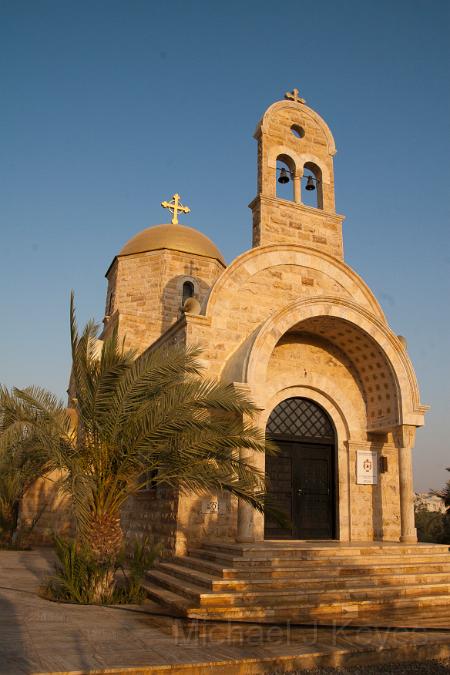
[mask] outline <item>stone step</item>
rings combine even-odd
[[[203,558],[190,555],[184,556],[177,556],[171,559],[172,562],[178,563],[201,572],[210,573],[219,577],[224,577],[226,572],[230,572],[234,574],[236,571],[232,568],[226,569],[222,565]]]
[[[363,565],[360,560],[358,564],[349,564],[345,566],[333,564],[318,566],[310,561],[302,561],[298,563],[294,561],[289,561],[286,566],[276,567],[270,565],[255,565],[248,567],[225,567],[221,564],[192,555],[175,557],[172,561],[185,566],[203,572],[212,574],[225,579],[277,578],[289,575],[298,575],[307,573],[308,577],[317,577],[321,578],[325,575],[333,577],[350,576],[361,574],[377,575],[382,574],[407,574],[422,573],[428,570],[432,573],[439,573],[450,572],[450,556],[445,557],[443,562],[427,562],[426,566],[422,563],[411,563],[407,560],[402,561],[402,565],[383,562],[377,563],[371,561]]]
[[[194,619],[242,621],[241,622],[279,623],[286,622],[309,623],[317,621],[323,624],[327,624],[335,622],[344,622],[350,618],[377,618],[378,625],[389,625],[390,618],[395,616],[396,612],[403,613],[409,610],[426,614],[429,607],[434,610],[450,605],[450,598],[446,596],[423,595],[416,598],[405,598],[391,599],[387,602],[379,601],[342,602],[300,606],[290,605],[271,607],[252,606],[248,607],[237,606],[233,607],[206,607],[190,608],[187,612],[187,616]]]
[[[427,584],[369,586],[360,583],[332,589],[326,589],[323,584],[318,583],[313,587],[274,589],[270,587],[263,590],[244,590],[240,591],[208,590],[201,585],[158,569],[154,569],[147,572],[146,577],[151,583],[157,584],[175,594],[188,599],[193,605],[210,606],[276,606],[284,604],[326,604],[332,602],[362,601],[371,599],[384,601],[401,597],[411,597],[423,595],[447,595],[450,603],[450,582]]]
[[[193,548],[188,550],[189,557],[201,558],[201,559],[215,563],[224,566],[233,567],[235,559],[233,555],[225,553],[221,553],[218,551],[210,551],[202,548],[202,549]]]
[[[361,574],[367,575],[401,574],[422,574],[428,571],[431,573],[450,573],[450,560],[445,559],[445,562],[427,562],[425,565],[423,562],[417,563],[406,560],[400,564],[384,563],[370,563],[363,565],[359,564],[339,566],[336,571],[337,576],[344,577],[348,575]],[[316,574],[320,574],[324,568],[320,568]]]
[[[225,581],[219,578],[218,576],[196,570],[186,566],[182,562],[174,561],[172,562],[160,562],[155,568],[155,569],[174,576],[210,590],[215,588],[215,584],[220,584]]]
[[[227,543],[203,543],[201,551],[216,552],[220,554],[230,555],[236,558],[256,560],[272,557],[276,559],[285,558],[293,558],[305,560],[313,560],[325,558],[333,559],[350,557],[355,558],[382,557],[393,556],[397,558],[405,556],[411,556],[448,555],[449,549],[448,545],[428,544],[405,545],[399,544],[348,545],[330,546],[302,546],[298,544],[286,545],[281,544],[264,546],[263,544],[255,545],[247,545]]]
[[[401,598],[414,598],[425,594],[429,596],[442,596],[450,605],[450,583],[438,583],[431,585],[416,585],[406,586],[402,585],[385,587],[372,587],[364,586],[340,588],[334,590],[308,589],[298,589],[232,592],[200,593],[196,601],[201,606],[263,606],[276,607],[280,605],[309,605],[320,606],[338,602],[342,603],[366,601],[385,602]],[[179,580],[179,584],[173,584],[169,589],[181,593],[183,581]]]
[[[172,592],[158,584],[151,583],[151,582],[147,580],[142,583],[142,585],[148,597],[171,611],[175,616],[186,616],[191,604],[186,598],[178,594]]]
[[[301,563],[294,567],[282,567],[278,568],[266,567],[254,567],[250,569],[223,569],[223,579],[276,579],[291,576],[307,575],[308,578],[316,579],[327,578],[336,578],[341,579],[350,576],[379,576],[400,574],[422,574],[427,570],[431,573],[437,573],[450,574],[450,562],[446,563],[415,564],[391,565],[393,564],[369,565],[324,566],[308,568]]]
[[[363,556],[340,556],[337,560],[330,551],[328,558],[323,557],[316,559],[306,559],[299,557],[276,557],[273,551],[271,556],[267,555],[249,558],[243,557],[234,557],[227,553],[207,549],[189,549],[189,555],[221,565],[225,568],[248,569],[256,567],[261,568],[273,568],[291,567],[297,564],[308,564],[313,570],[320,566],[333,566],[333,567],[354,565],[389,564],[395,565],[410,564],[420,564],[427,565],[431,563],[450,563],[450,556],[449,552],[436,554],[399,556],[379,554],[376,558],[372,556],[364,558]]]
[[[195,570],[183,564],[185,560],[181,558],[176,561],[159,563],[156,569],[167,573],[212,591],[239,591],[289,589],[321,589],[325,590],[336,589],[344,589],[349,587],[374,586],[391,586],[445,583],[450,583],[450,565],[448,571],[444,572],[424,571],[422,566],[419,573],[412,573],[392,572],[367,575],[367,571],[343,576],[331,576],[317,573],[314,577],[300,568],[295,569],[292,573],[274,578],[264,578],[256,577],[244,579],[237,578],[231,579],[224,579],[217,576]]]
[[[215,592],[229,591],[236,592],[245,592],[273,590],[284,590],[323,591],[365,588],[373,588],[382,589],[392,587],[426,586],[440,584],[450,584],[450,573],[442,574],[421,574],[376,576],[372,578],[365,575],[329,579],[325,578],[295,577],[287,577],[275,579],[227,580],[211,581],[208,588]]]
[[[293,548],[295,555],[285,555],[287,547],[278,545],[270,547],[259,545],[250,550],[239,545],[219,544],[206,545],[189,551],[188,555],[163,561],[147,573],[145,586],[148,596],[165,606],[178,615],[198,618],[243,621],[279,622],[290,621],[302,622],[342,620],[349,616],[380,616],[388,621],[393,611],[413,611],[426,614],[428,606],[450,608],[450,558],[448,547],[431,545],[402,547],[398,545],[387,546],[298,547]],[[309,555],[306,559],[301,556],[304,551]],[[365,549],[372,551],[365,556]]]
[[[208,596],[209,594],[205,587],[191,581],[187,581],[172,575],[157,568],[155,568],[146,572],[146,580],[155,585],[158,585],[174,594],[182,597],[193,605],[199,604],[203,596]]]

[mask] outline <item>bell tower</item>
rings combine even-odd
[[[253,215],[253,247],[284,243],[301,244],[325,251],[338,258],[343,259],[342,224],[344,216],[335,213],[333,158],[336,152],[334,139],[326,123],[315,111],[308,107],[300,96],[298,89],[286,93],[284,101],[276,102],[268,108],[258,126],[254,136],[258,143],[258,194],[250,205]],[[277,186],[291,187],[291,194],[277,192]],[[317,195],[312,206],[307,197],[312,194]]]

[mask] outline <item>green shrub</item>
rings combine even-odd
[[[125,583],[117,588],[118,601],[138,604],[142,602],[145,596],[145,591],[142,586],[142,582],[145,576],[145,572],[151,567],[159,556],[161,552],[162,547],[158,545],[151,547],[147,538],[140,540],[136,539],[131,554],[124,559],[119,561],[120,567],[124,577]]]
[[[423,507],[419,507],[415,513],[415,522],[417,530],[418,539],[420,542],[437,543],[446,543],[442,541],[444,536],[445,514],[439,511],[431,511]]]
[[[100,562],[85,548],[75,541],[68,541],[55,536],[55,549],[58,561],[55,566],[55,573],[48,581],[43,590],[44,596],[55,601],[91,604],[141,603],[145,596],[145,592],[141,586],[146,570],[151,566],[160,553],[160,547],[149,545],[148,540],[136,541],[129,557],[123,549],[119,556]]]

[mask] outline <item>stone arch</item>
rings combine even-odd
[[[324,163],[318,156],[312,153],[302,153],[299,157],[301,163],[302,173],[304,168],[308,168],[307,164],[314,165],[320,169],[322,181],[326,183],[330,183],[330,173],[327,166]]]
[[[352,414],[350,410],[346,410],[344,406],[336,400],[332,393],[323,389],[318,382],[317,384],[299,385],[294,385],[283,387],[272,394],[263,401],[259,400],[260,404],[263,408],[258,421],[260,428],[265,428],[271,413],[279,403],[288,398],[295,397],[307,398],[313,400],[325,410],[333,422],[339,443],[350,440],[351,436],[350,426]]]
[[[255,391],[265,384],[269,359],[276,345],[282,336],[295,326],[310,331],[320,331],[320,324],[328,336],[332,325],[334,342],[345,352],[351,351],[346,341],[352,342],[352,338],[345,336],[347,332],[362,343],[364,352],[361,356],[364,365],[359,365],[358,369],[365,388],[368,421],[367,430],[385,432],[401,424],[422,425],[424,409],[420,404],[419,391],[412,366],[402,344],[386,325],[364,308],[352,301],[343,298],[323,296],[296,301],[270,317],[260,329],[255,338],[243,366],[243,381],[248,382]],[[371,391],[376,385],[377,378],[384,384],[379,394],[371,395]]]
[[[227,311],[228,299],[230,292],[238,293],[250,277],[263,270],[276,266],[288,264],[297,265],[315,270],[319,270],[328,275],[348,290],[349,295],[360,304],[364,306],[380,320],[385,321],[383,312],[377,300],[371,290],[359,275],[344,262],[322,251],[298,244],[276,244],[263,247],[257,247],[250,250],[237,257],[223,272],[211,290],[205,314],[214,321],[221,311]]]
[[[276,169],[276,160],[281,156],[285,156],[290,158],[294,166],[295,175],[302,176],[303,174],[303,168],[306,163],[312,163],[317,165],[320,169],[322,173],[322,180],[327,183],[330,183],[330,173],[328,168],[323,161],[318,156],[311,153],[296,153],[293,149],[283,145],[278,145],[276,146],[272,146],[269,151],[267,165],[271,168]]]
[[[271,147],[269,152],[267,165],[271,168],[276,170],[276,161],[280,158],[288,158],[291,164],[290,169],[295,174],[301,165],[300,155],[299,155],[290,148],[284,145],[277,145]],[[282,161],[286,161],[285,159]]]
[[[290,113],[300,111],[302,115],[308,118],[316,124],[323,131],[326,141],[328,154],[333,157],[336,153],[336,148],[333,136],[329,127],[320,115],[306,105],[302,104],[300,109],[299,104],[286,101],[280,101],[273,104],[267,109],[257,127],[254,136],[258,138],[260,134],[266,132],[272,118],[276,116],[281,112],[287,109]]]

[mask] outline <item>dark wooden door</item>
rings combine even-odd
[[[326,539],[334,537],[334,498],[333,445],[292,441],[276,441],[279,448],[279,454],[266,457],[266,471],[269,481],[269,500],[276,509],[284,513],[289,523],[281,524],[268,514],[265,519],[265,538],[270,539],[282,538],[303,539]]]
[[[268,491],[269,503],[284,514],[288,522],[281,524],[267,512],[265,518],[265,538],[270,539],[283,538],[306,539],[326,539],[335,537],[335,468],[334,464],[335,432],[332,422],[325,410],[314,401],[300,397],[293,397],[281,401],[270,414],[265,433],[278,445],[280,452],[276,455],[267,455],[266,460],[266,471],[269,486]]]
[[[333,515],[334,507],[332,457],[333,446],[326,445],[295,443],[292,448],[294,456],[293,460],[293,537],[301,539],[324,539],[333,537]]]

